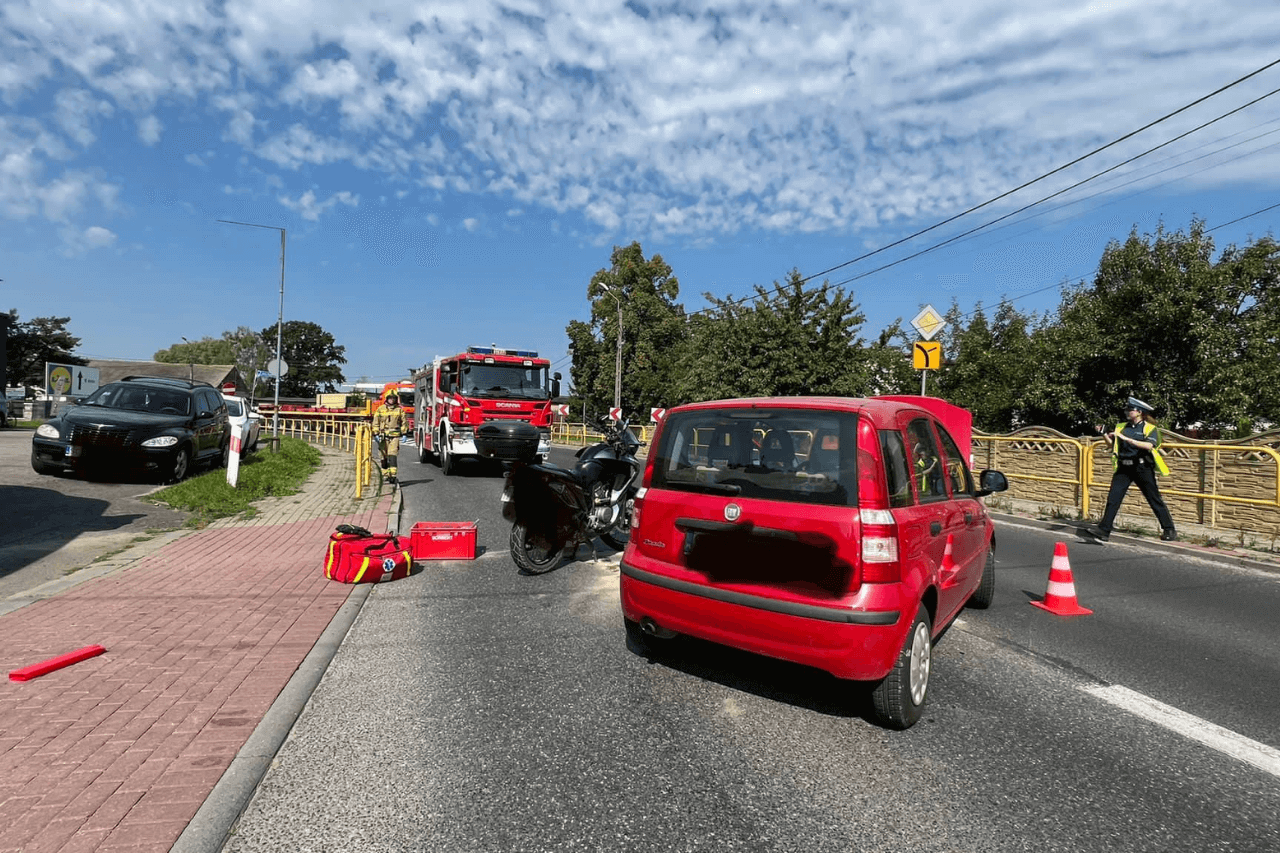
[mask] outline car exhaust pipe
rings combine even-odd
[[[650,617],[644,617],[640,622],[641,629],[646,635],[662,639],[670,639],[677,636],[676,632],[664,628],[660,626]]]

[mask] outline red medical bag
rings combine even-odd
[[[400,579],[412,573],[413,563],[408,541],[391,534],[373,534],[362,528],[343,525],[331,535],[324,564],[325,577],[344,583],[373,583]]]

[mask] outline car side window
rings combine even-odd
[[[910,422],[907,428],[907,438],[910,449],[912,477],[921,503],[946,499],[947,493],[942,470],[942,463],[929,421],[925,418],[918,418]]]
[[[945,471],[950,484],[952,495],[973,495],[975,491],[972,478],[965,459],[959,450],[955,442],[946,430],[939,423],[938,432],[946,458]]]
[[[906,452],[901,431],[895,430],[879,430],[890,508],[909,507],[913,502],[910,471],[907,461]]]

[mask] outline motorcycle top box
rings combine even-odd
[[[540,433],[537,428],[526,422],[513,420],[488,422],[475,429],[475,444],[477,452],[483,457],[504,461],[532,461],[537,455]]]
[[[989,606],[994,589],[994,527],[979,497],[1008,487],[999,471],[983,471],[978,485],[968,469],[970,413],[944,401],[925,397],[868,398],[798,397],[711,401],[672,408],[658,428],[632,512],[632,530],[621,564],[620,595],[627,632],[634,645],[652,650],[657,639],[682,634],[825,670],[839,678],[872,682],[876,717],[886,725],[904,729],[919,719],[926,696],[932,642],[966,605]],[[963,435],[963,451],[952,434]]]

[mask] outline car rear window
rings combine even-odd
[[[857,506],[856,432],[857,414],[814,409],[730,408],[692,411],[670,414],[654,454],[652,487],[695,493],[707,493],[825,505]]]

